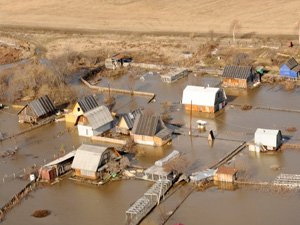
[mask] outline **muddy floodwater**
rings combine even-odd
[[[226,90],[229,103],[223,112],[213,117],[202,114],[192,113],[192,120],[193,136],[188,136],[189,124],[189,113],[185,112],[180,103],[183,89],[187,84],[217,86],[220,82],[217,77],[205,77],[192,74],[185,78],[173,84],[166,84],[161,82],[158,74],[149,74],[134,82],[134,89],[156,93],[156,102],[148,103],[149,98],[115,95],[116,103],[112,111],[119,112],[127,112],[138,107],[143,107],[147,110],[159,113],[164,111],[167,103],[167,109],[174,122],[185,124],[179,131],[182,135],[174,136],[172,144],[159,148],[136,146],[139,152],[134,160],[135,164],[146,167],[152,165],[154,161],[166,155],[175,149],[184,153],[189,162],[188,173],[207,168],[245,141],[251,141],[257,127],[279,129],[293,142],[300,143],[300,131],[289,133],[284,130],[288,127],[295,127],[300,129],[300,113],[284,111],[279,109],[300,110],[299,102],[300,94],[300,88],[290,91],[286,91],[279,85],[265,85],[253,90]],[[29,197],[11,211],[3,221],[4,225],[80,225],[84,224],[89,225],[98,224],[105,225],[125,223],[125,211],[134,202],[151,186],[151,182],[130,180],[126,181],[113,181],[100,187],[75,183],[67,178],[59,183],[41,188],[31,193]],[[203,191],[194,191],[168,221],[169,225],[180,223],[187,225],[210,224],[279,225],[284,224],[291,225],[300,224],[299,212],[300,198],[300,192],[275,193],[267,190],[259,190],[248,187],[242,187],[232,190],[225,190],[215,186]],[[0,143],[0,153],[10,150],[19,149],[13,157],[0,158],[0,205],[4,204],[29,181],[20,177],[25,169],[35,165],[42,165],[52,159],[62,148],[67,152],[77,148],[82,143],[90,143],[88,139],[78,137],[76,127],[66,126],[65,122],[56,122],[9,140]],[[300,151],[289,149],[271,154],[254,154],[246,148],[230,162],[231,165],[246,172],[249,177],[259,181],[271,181],[281,173],[300,174]],[[29,126],[17,124],[17,109],[10,108],[0,111],[0,132],[10,136],[25,129]],[[208,121],[207,130],[213,130],[217,137],[212,146],[207,143],[207,132],[201,133],[196,129],[196,123],[199,119]],[[128,75],[114,80],[104,79],[98,85],[106,86],[110,83],[111,87],[129,89],[128,82]],[[46,209],[51,211],[50,216],[43,218],[35,218],[30,215],[37,209]],[[141,224],[160,224],[160,217],[153,220],[146,220]],[[241,110],[239,105],[252,104],[253,109],[245,111]],[[103,101],[103,94],[97,94],[99,101]],[[271,109],[262,109],[253,107],[260,106]],[[180,192],[172,198],[180,198]]]

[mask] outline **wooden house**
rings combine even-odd
[[[139,114],[134,122],[131,134],[132,137],[134,142],[140,144],[155,146],[161,146],[165,144],[171,140],[172,132],[171,130],[167,128],[161,119],[160,116],[149,115]]]
[[[90,95],[91,96],[86,96],[78,100],[74,106],[72,111],[69,113],[65,115],[65,118],[66,122],[70,123],[75,124],[78,118],[78,117],[91,110],[100,106],[94,96]]]
[[[95,180],[99,178],[101,178],[102,171],[104,170],[106,164],[109,162],[113,155],[113,152],[111,148],[93,145],[82,144],[76,151],[74,159],[71,168],[74,169],[74,175],[80,177]]]
[[[42,97],[41,97],[29,103],[22,108],[18,113],[18,118],[20,123],[38,123],[39,121],[51,116],[55,114],[56,113],[56,109],[53,103],[47,95]]]
[[[126,67],[129,66],[132,61],[132,57],[126,55],[121,53],[117,53],[119,54],[116,54],[111,57],[106,59],[105,62],[105,67],[108,69],[114,69],[122,67]]]
[[[276,150],[282,145],[282,135],[280,130],[275,130],[258,128],[255,133],[254,138],[254,144],[249,145],[249,150],[252,151],[259,152],[263,151]]]
[[[190,86],[188,85],[183,91],[182,103],[185,107],[186,110],[191,110],[195,111],[200,112],[214,113],[220,110],[226,106],[226,100],[227,98],[225,93],[223,89],[219,88],[206,87],[198,86]]]
[[[95,136],[99,135],[113,128],[114,122],[114,120],[109,110],[106,106],[100,106],[98,107],[93,109],[89,111],[78,117],[78,119],[76,123],[78,130],[78,132],[79,136],[84,136],[88,137]]]
[[[297,61],[293,58],[291,58],[288,60],[280,66],[280,71],[279,69],[280,76],[286,77],[288,78],[297,79],[299,77],[300,73],[300,66]]]
[[[216,181],[225,182],[234,182],[235,179],[236,181],[237,171],[238,173],[237,169],[229,167],[222,166],[218,168],[214,176],[214,180]]]
[[[253,86],[254,83],[259,82],[260,82],[259,78],[256,74],[255,70],[250,66],[237,66],[229,65],[224,68],[222,76],[222,84],[225,88],[226,87],[247,88]]]
[[[120,115],[120,119],[116,126],[116,132],[119,133],[127,135],[129,135],[131,130],[132,130],[134,122],[136,118],[139,114],[142,114],[142,109],[137,109],[129,113],[125,113]]]

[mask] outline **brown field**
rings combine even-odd
[[[84,29],[112,31],[157,32],[195,32],[204,33],[212,30],[216,33],[228,33],[230,25],[233,20],[238,20],[241,25],[240,33],[246,33],[255,32],[261,34],[296,34],[296,23],[298,19],[300,4],[299,0],[291,0],[287,1],[283,0],[215,0],[138,0],[70,0],[50,0],[46,1],[36,0],[1,0],[0,5],[0,24],[7,26],[22,26],[48,28],[71,29]]]

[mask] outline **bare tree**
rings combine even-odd
[[[241,27],[240,23],[239,21],[235,19],[236,20],[233,20],[230,26],[230,32],[232,33],[233,43],[236,43],[236,35],[237,29],[238,31]]]

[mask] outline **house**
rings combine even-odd
[[[187,76],[189,72],[187,69],[177,68],[179,69],[176,69],[166,74],[161,75],[161,80],[166,83],[172,83],[177,81],[178,80]]]
[[[102,174],[102,172],[105,168],[105,166],[110,160],[113,156],[113,152],[111,148],[99,146],[94,145],[82,144],[76,151],[74,159],[71,168],[75,170],[74,171],[75,176],[94,180],[101,178]]]
[[[129,66],[132,61],[132,57],[126,55],[121,53],[117,53],[119,54],[116,54],[111,57],[106,59],[105,62],[105,67],[108,69],[114,69],[122,67],[126,67]]]
[[[282,142],[282,135],[280,130],[275,130],[258,128],[255,133],[254,138],[254,144],[249,145],[249,150],[252,151],[260,152],[261,151],[276,150],[281,146]]]
[[[129,113],[125,113],[120,115],[120,119],[117,125],[116,126],[116,132],[119,133],[127,135],[129,135],[129,134],[133,127],[134,122],[137,116],[137,115],[142,114],[142,109],[137,109]]]
[[[86,96],[78,100],[74,106],[72,112],[69,113],[65,115],[65,120],[70,123],[75,124],[78,118],[78,117],[91,110],[95,108],[100,106],[94,96],[90,95],[91,96]]]
[[[139,114],[134,122],[131,134],[132,137],[134,142],[140,144],[155,146],[161,146],[165,144],[171,140],[172,131],[166,127],[160,116],[151,115]]]
[[[75,154],[76,151],[71,151],[71,152],[41,167],[40,172],[40,176],[42,180],[50,182],[54,180],[55,178],[60,176],[71,170],[71,165],[73,161]]]
[[[95,136],[99,135],[113,128],[113,124],[114,120],[109,110],[106,106],[100,106],[98,107],[93,109],[89,111],[78,117],[76,124],[78,129],[78,132],[79,136],[84,136],[88,137]]]
[[[235,181],[237,177],[237,174],[238,170],[234,168],[222,166],[218,168],[214,176],[214,180],[216,181],[225,182],[231,182],[231,183]]]
[[[293,78],[295,79],[299,77],[300,71],[300,66],[297,61],[293,58],[288,59],[285,63],[280,66],[280,70],[279,71],[280,75],[284,77]]]
[[[260,82],[259,78],[256,74],[255,70],[250,66],[239,66],[229,65],[224,68],[222,76],[223,83],[222,84],[223,86],[228,87],[246,88],[251,87],[254,83],[259,82]]]
[[[227,98],[225,93],[223,89],[219,88],[206,87],[198,86],[192,86],[188,85],[183,91],[182,104],[184,104],[186,110],[191,110],[199,112],[203,112],[214,113],[220,110],[226,106],[226,100]]]
[[[56,113],[56,109],[53,103],[47,95],[45,95],[29,103],[22,108],[18,113],[18,118],[20,123],[37,123],[42,120],[55,114]]]

